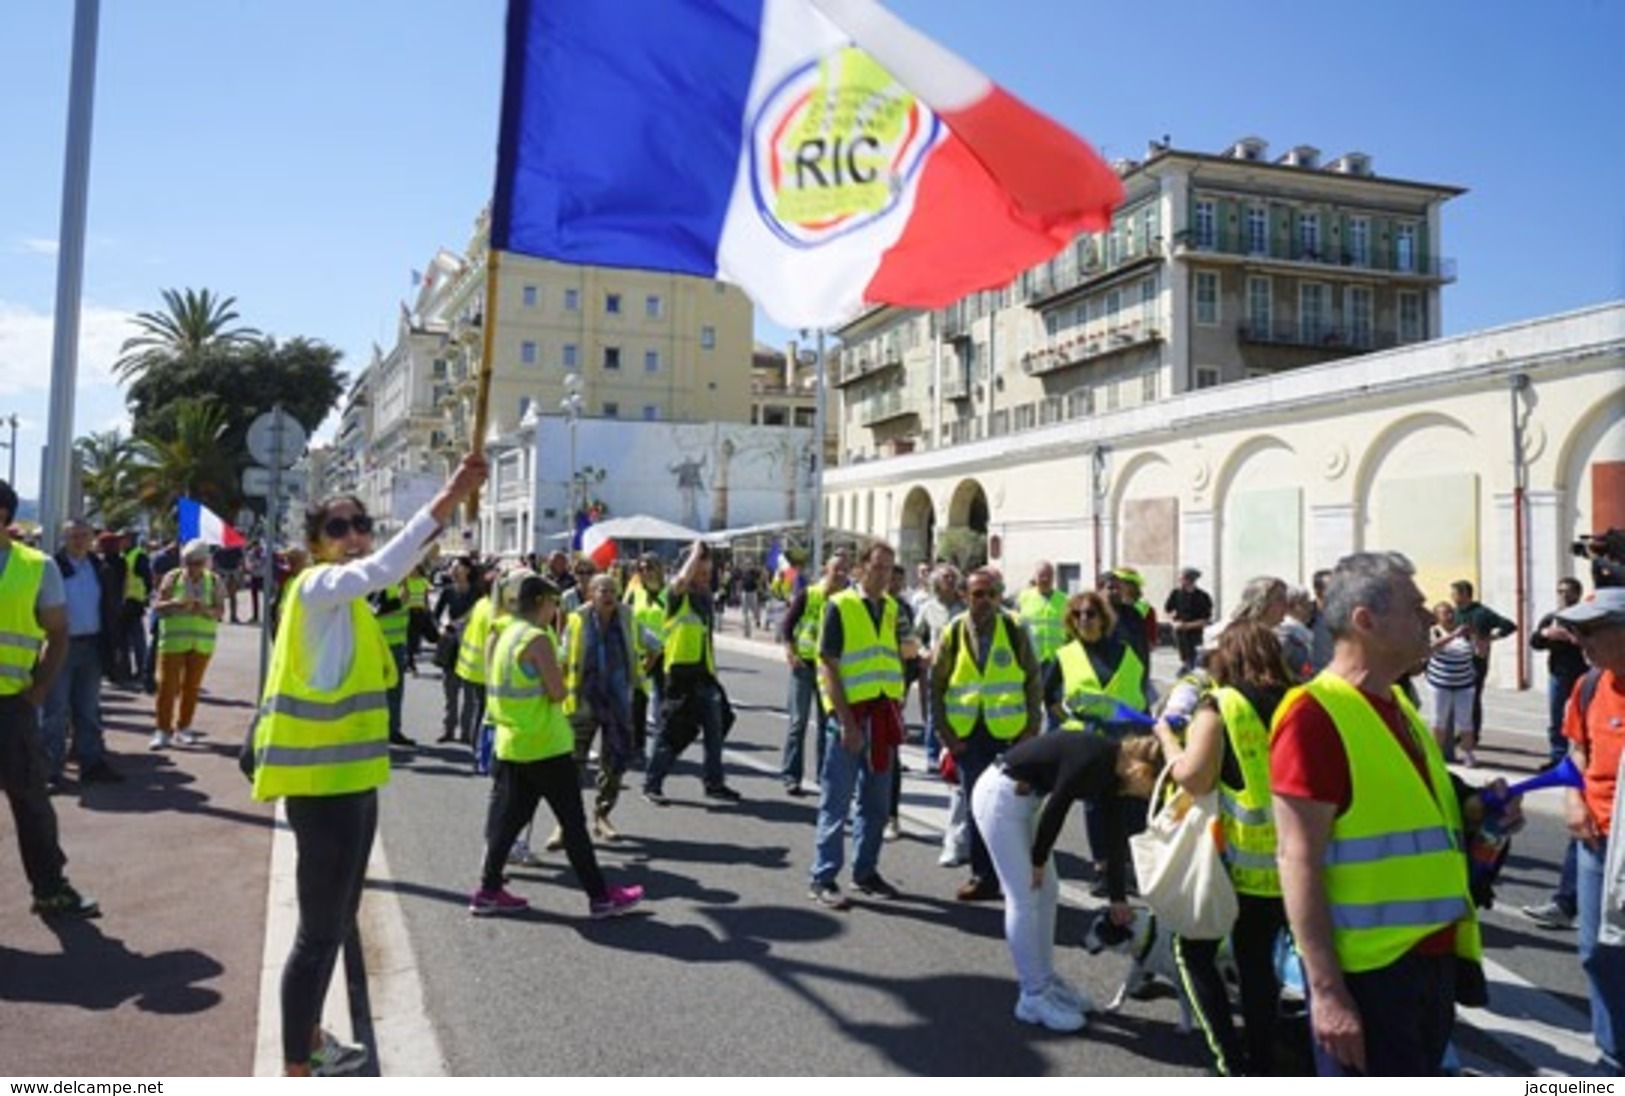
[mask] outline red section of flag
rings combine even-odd
[[[972,292],[1004,285],[1027,268],[1046,260],[1081,232],[1104,230],[1124,194],[1120,179],[1087,143],[998,87],[966,110],[941,115],[952,134],[931,156],[922,175],[912,215],[901,237],[886,253],[864,293],[868,301],[926,308],[943,307]]]
[[[596,566],[602,572],[619,557],[615,540],[593,527],[588,527],[581,535],[581,550]]]

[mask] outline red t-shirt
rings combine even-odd
[[[1602,675],[1587,714],[1586,724],[1582,727],[1579,714],[1580,687],[1576,686],[1567,705],[1564,722],[1564,735],[1587,751],[1587,761],[1583,798],[1604,835],[1610,833],[1619,761],[1625,741],[1625,681],[1606,670]]]
[[[1312,696],[1306,692],[1300,693],[1288,708],[1281,712],[1272,737],[1270,749],[1270,786],[1275,793],[1336,805],[1338,816],[1346,812],[1352,802],[1352,782],[1346,748],[1328,711]],[[1425,757],[1397,700],[1391,694],[1378,696],[1360,689],[1361,696],[1372,706],[1415,766],[1426,787],[1432,788]],[[1428,955],[1447,955],[1454,949],[1455,931],[1452,924],[1419,941],[1415,950]]]

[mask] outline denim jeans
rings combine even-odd
[[[825,740],[821,730],[823,723],[822,703],[817,686],[817,665],[800,661],[790,672],[787,706],[788,722],[780,773],[783,783],[788,787],[798,786],[803,778],[806,733],[811,717],[817,713],[814,724],[816,739],[816,772],[821,773],[825,757]]]
[[[1565,711],[1571,694],[1579,678],[1551,675],[1548,684],[1548,724],[1549,758],[1558,762],[1568,754],[1569,744],[1563,730]]]
[[[722,760],[722,712],[720,687],[712,680],[689,682],[685,687],[692,690],[691,702],[695,705],[694,717],[699,723],[699,735],[703,745],[702,780],[707,790],[726,786]],[[643,786],[646,792],[662,793],[665,780],[681,751],[674,749],[668,737],[669,728],[664,722],[654,738],[650,762]]]
[[[840,743],[841,730],[839,720],[832,716],[826,722],[824,730],[828,743],[820,778],[821,788],[817,822],[815,856],[810,878],[814,884],[833,884],[843,865],[847,822],[855,794],[858,807],[853,825],[854,856],[852,878],[861,881],[876,874],[891,795],[889,774],[872,771],[867,728],[862,749],[854,755]]]
[[[1619,1052],[1625,1041],[1625,947],[1598,945],[1606,854],[1606,842],[1594,848],[1576,841],[1579,929],[1579,957],[1588,982],[1593,1035],[1608,1072],[1616,1073],[1621,1063]]]
[[[24,871],[35,897],[49,896],[61,887],[66,859],[59,846],[57,819],[46,788],[47,766],[41,747],[38,711],[20,694],[0,696],[0,788],[8,799]]]
[[[61,777],[68,752],[69,727],[71,719],[73,748],[81,773],[94,768],[105,760],[100,703],[102,668],[98,637],[94,636],[71,639],[66,662],[47,699],[41,730],[49,777]]]
[[[1453,955],[1423,956],[1413,950],[1382,969],[1344,973],[1344,982],[1360,1013],[1366,1056],[1365,1076],[1440,1076],[1455,1020],[1454,998],[1457,960]],[[1324,1077],[1359,1076],[1339,1064],[1316,1043],[1313,1050],[1317,1073]]]
[[[1558,884],[1552,895],[1553,902],[1572,918],[1577,916],[1578,908],[1578,841],[1570,838],[1566,847]]]
[[[958,768],[958,777],[966,802],[974,806],[975,801],[974,790],[978,782],[1009,744],[995,738],[982,727],[978,727],[963,740],[966,748],[955,758]],[[974,808],[969,815],[969,845],[971,874],[977,879],[992,883],[994,877],[994,866]]]

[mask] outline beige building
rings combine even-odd
[[[1368,155],[1352,152],[1323,163],[1319,151],[1302,145],[1272,159],[1263,140],[1247,137],[1216,156],[1153,143],[1144,160],[1118,162],[1126,193],[1107,232],[1081,236],[1054,258],[1001,289],[973,295],[933,315],[882,307],[843,327],[839,450],[843,463],[974,442],[1157,402],[1169,396],[1433,338],[1441,331],[1441,288],[1454,279],[1453,262],[1441,256],[1441,209],[1461,188],[1378,176]]]
[[[1266,376],[975,442],[834,469],[825,476],[824,513],[829,524],[894,541],[905,563],[933,556],[945,529],[965,529],[986,537],[987,551],[1015,587],[1025,582],[1037,560],[1055,561],[1063,586],[1086,584],[1104,567],[1129,563],[1147,576],[1147,597],[1159,608],[1181,566],[1199,567],[1222,612],[1230,610],[1247,578],[1269,573],[1298,584],[1352,550],[1395,549],[1413,558],[1428,596],[1443,599],[1452,579],[1473,580],[1486,603],[1528,625],[1550,607],[1557,578],[1588,573],[1566,550],[1576,534],[1625,526],[1625,301],[1505,327]],[[1492,668],[1504,685],[1515,684],[1521,666],[1537,679],[1543,668],[1510,640]]]

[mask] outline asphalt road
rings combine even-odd
[[[732,806],[701,797],[695,746],[666,784],[673,805],[656,809],[638,798],[636,771],[614,819],[624,840],[598,849],[610,880],[642,884],[650,896],[638,914],[595,923],[561,853],[548,854],[541,869],[514,869],[511,888],[533,902],[525,916],[475,920],[465,906],[478,874],[488,781],[472,776],[465,748],[432,746],[439,729],[440,683],[433,670],[408,683],[407,731],[426,746],[398,768],[383,805],[382,836],[392,880],[371,882],[399,895],[429,1015],[451,1075],[1201,1075],[1206,1060],[1198,1036],[1176,1033],[1177,1006],[1170,997],[1128,1002],[1120,1013],[1095,1018],[1082,1035],[1056,1035],[1013,1021],[1015,992],[997,903],[967,906],[952,899],[965,871],[936,865],[944,786],[923,776],[915,749],[904,797],[904,837],[885,846],[880,869],[904,894],[894,902],[858,900],[850,913],[825,912],[806,897],[816,799],[786,797],[775,774],[783,727],[784,669],[771,648],[756,652],[735,640],[719,650],[719,665],[741,717],[727,748],[728,779],[746,798]],[[1536,929],[1515,908],[1547,896],[1562,848],[1554,791],[1530,799],[1530,826],[1517,840],[1502,883],[1500,907],[1484,916],[1494,1015],[1470,1014],[1458,1040],[1468,1066],[1491,1072],[1575,1071],[1586,1055],[1584,983],[1573,952],[1574,933]],[[1129,965],[1123,955],[1089,956],[1077,947],[1095,903],[1083,893],[1086,841],[1080,824],[1066,833],[1057,857],[1065,888],[1058,932],[1058,969],[1102,1003],[1113,996]],[[1509,771],[1532,768],[1538,753],[1536,731],[1493,734],[1482,756]],[[544,805],[537,818],[537,847],[552,824]]]

